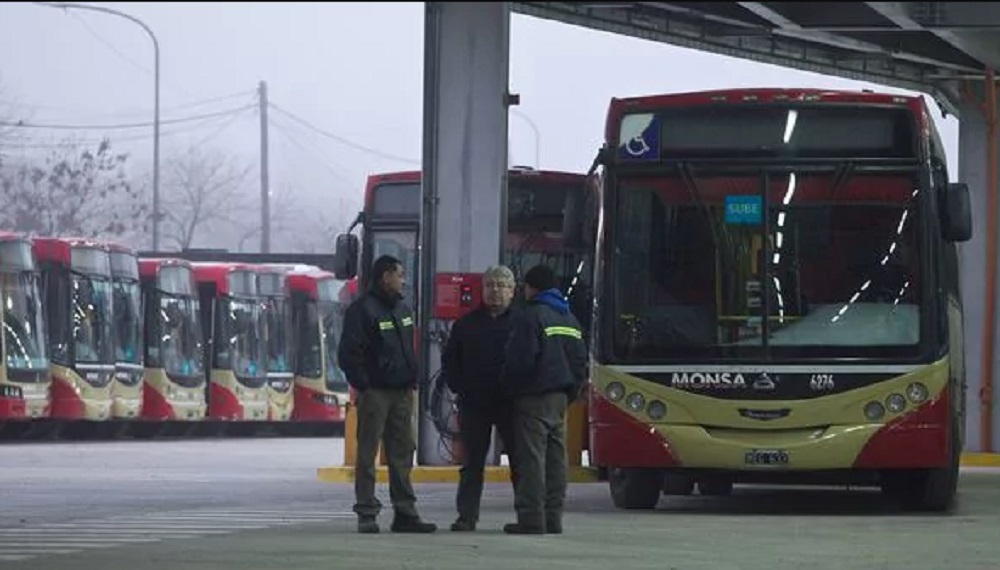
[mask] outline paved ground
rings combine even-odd
[[[0,447],[0,570],[111,569],[175,570],[386,568],[574,568],[738,569],[745,570],[779,568],[981,570],[1000,568],[1000,473],[980,470],[963,473],[960,507],[950,516],[907,515],[897,512],[876,494],[862,491],[739,488],[733,498],[663,498],[656,513],[620,512],[612,508],[605,483],[572,486],[564,536],[511,537],[498,530],[511,519],[511,494],[505,484],[488,488],[480,533],[459,535],[445,530],[433,536],[357,535],[351,510],[351,487],[315,482],[316,466],[340,463],[340,440],[268,440],[62,444],[14,444]],[[445,528],[453,519],[453,485],[427,485],[417,488],[424,516]]]

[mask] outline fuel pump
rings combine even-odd
[[[458,319],[479,307],[482,302],[482,275],[477,273],[439,273],[434,276],[434,288],[431,307],[429,339],[435,347],[438,359],[447,344],[451,327]],[[429,385],[422,392],[425,401],[422,407],[429,415],[439,436],[438,446],[441,457],[456,465],[461,462],[461,447],[459,436],[457,407],[454,395],[448,388],[440,368],[429,380]]]

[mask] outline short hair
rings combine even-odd
[[[557,287],[557,279],[553,270],[549,267],[545,265],[537,265],[528,270],[524,277],[525,284],[539,291],[543,291]]]
[[[515,277],[511,269],[503,265],[495,265],[487,268],[483,275],[483,282],[492,281],[501,282],[513,285],[515,284]]]
[[[385,274],[396,271],[403,263],[396,257],[389,255],[382,255],[373,263],[372,270],[372,283],[376,284],[380,283]]]

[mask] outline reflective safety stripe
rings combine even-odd
[[[573,327],[561,326],[553,326],[551,327],[546,327],[544,330],[546,336],[566,336],[578,339],[582,339],[582,335],[581,331]]]
[[[413,319],[410,317],[404,317],[402,320],[402,326],[412,326],[413,324]]]
[[[382,330],[391,330],[395,328],[394,323],[390,321],[381,321],[377,324],[379,324],[379,329]]]

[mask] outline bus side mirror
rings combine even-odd
[[[336,278],[342,280],[347,280],[352,279],[357,275],[359,251],[359,241],[356,235],[349,233],[338,235],[335,242],[334,265],[334,273]]]
[[[945,240],[953,242],[964,242],[969,240],[972,234],[971,203],[967,183],[949,183],[940,199],[941,226],[942,236]]]

